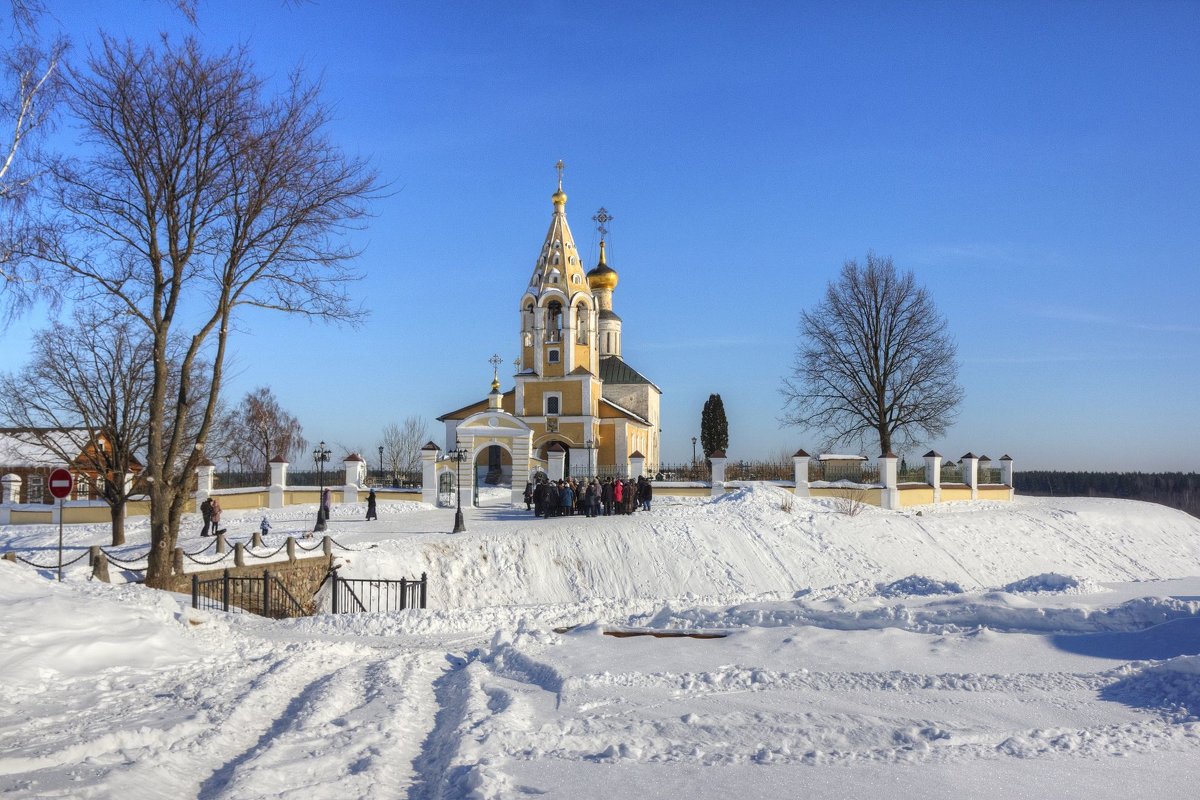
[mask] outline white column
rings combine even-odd
[[[437,505],[437,473],[436,466],[439,450],[435,444],[429,442],[421,448],[422,476],[422,502]]]
[[[802,449],[796,452],[793,457],[794,471],[794,484],[795,482],[794,494],[798,496],[807,497],[811,496],[809,480],[809,469],[810,455]]]
[[[548,468],[549,472],[548,476],[549,480],[554,481],[562,480],[564,478],[565,458],[565,452],[557,445],[552,447],[548,454]]]
[[[14,505],[19,503],[20,494],[22,485],[22,478],[13,472],[0,477],[0,504],[7,505]]]
[[[1001,482],[1010,488],[1014,488],[1013,477],[1013,461],[1011,457],[1006,454],[1000,458]]]
[[[970,452],[962,457],[962,470],[964,483],[970,487],[971,493],[971,499],[974,500],[978,498],[978,459],[974,454]]]
[[[271,484],[269,488],[269,508],[274,509],[283,508],[287,481],[287,474],[289,462],[274,459],[270,462]]]
[[[709,460],[711,464],[711,482],[710,495],[715,497],[724,494],[725,490],[725,471],[727,459],[725,455],[724,451],[716,451],[709,456]]]
[[[513,465],[512,474],[512,489],[511,500],[513,507],[523,506],[524,500],[524,487],[530,478],[530,457],[532,446],[532,431],[513,437],[511,445]]]
[[[364,462],[361,457],[356,454],[351,454],[344,461],[345,479],[342,494],[342,503],[358,503],[358,493],[361,467]]]
[[[881,506],[886,509],[893,510],[899,509],[900,505],[897,468],[898,462],[898,457],[890,451],[881,455],[878,460],[880,479],[883,486],[881,501]]]
[[[629,479],[634,480],[644,475],[645,457],[640,451],[636,451],[630,457],[630,470]]]
[[[215,470],[215,465],[208,461],[203,461],[197,468],[197,489],[195,494],[195,498],[197,505],[201,503],[210,496],[213,490],[213,486]]]
[[[935,451],[931,450],[924,457],[925,465],[926,483],[932,487],[933,493],[933,503],[940,503],[940,481],[942,460],[942,456]]]

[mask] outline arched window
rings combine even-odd
[[[589,310],[586,304],[580,303],[577,307],[577,343],[586,345],[588,342],[589,320]]]
[[[563,312],[562,305],[556,300],[549,302],[547,309],[548,315],[546,327],[546,342],[556,342],[561,341],[563,322]]]

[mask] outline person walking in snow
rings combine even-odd
[[[650,505],[653,494],[652,484],[650,480],[643,477],[644,478],[640,478],[639,497],[643,511],[650,511]]]
[[[264,537],[268,534],[271,528],[270,522],[266,516],[263,516],[260,522],[260,534]]]
[[[212,503],[211,498],[207,498],[200,504],[200,510],[203,522],[201,536],[205,537],[209,536],[209,532],[212,519]]]
[[[225,529],[221,527],[220,522],[222,511],[218,498],[211,498],[211,515],[213,534],[218,535],[225,533]]]
[[[367,500],[366,521],[377,520],[377,500],[374,488],[371,488]]]
[[[523,499],[526,504],[527,510],[528,512],[531,508],[531,504],[533,500],[534,491],[533,482],[527,481],[523,493]]]

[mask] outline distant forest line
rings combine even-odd
[[[1017,471],[1014,476],[1015,488],[1019,494],[1038,496],[1076,496],[1107,497],[1138,500],[1158,503],[1184,511],[1200,518],[1200,473],[1082,472],[1047,471]]]

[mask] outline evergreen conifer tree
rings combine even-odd
[[[705,457],[708,458],[713,452],[726,450],[728,446],[728,426],[722,400],[719,394],[711,394],[703,406],[701,422],[701,443]]]

